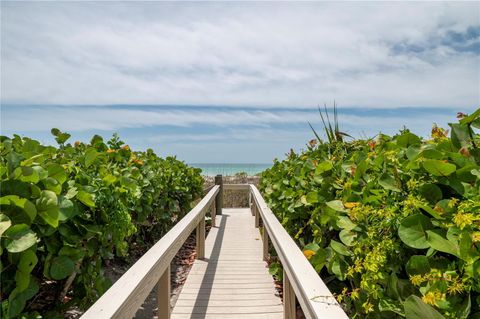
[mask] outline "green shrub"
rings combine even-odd
[[[450,124],[451,132],[450,138],[445,130],[434,126],[431,139],[423,140],[406,129],[392,137],[381,134],[374,140],[355,140],[347,143],[340,139],[332,139],[326,143],[313,140],[305,151],[298,155],[292,151],[284,161],[275,161],[273,167],[263,172],[260,188],[269,206],[302,249],[305,255],[350,315],[359,318],[480,318],[480,153],[479,149],[480,135],[473,130],[480,128],[480,109],[470,116],[461,115],[462,119],[458,123]]]
[[[104,262],[116,256],[126,256],[129,251],[129,241],[151,242],[166,232],[189,210],[191,202],[202,193],[202,181],[200,170],[189,167],[172,157],[164,159],[157,157],[151,149],[144,152],[134,152],[115,135],[108,143],[96,134],[88,144],[77,142],[73,145],[65,143],[71,135],[51,129],[60,147],[45,146],[32,139],[16,135],[12,138],[2,136],[0,147],[1,158],[0,163],[1,190],[0,207],[1,265],[1,317],[14,318],[20,315],[27,316],[29,309],[28,304],[39,291],[39,285],[48,281],[55,281],[55,296],[59,302],[56,310],[61,310],[73,304],[84,307],[93,303],[111,285],[103,273]],[[146,240],[141,236],[155,230],[157,237]],[[73,293],[69,302],[64,303],[65,294],[72,289]]]

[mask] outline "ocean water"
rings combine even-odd
[[[245,172],[250,176],[257,174],[268,168],[269,168],[273,165],[271,164],[250,163],[246,164],[222,163],[190,163],[189,166],[196,167],[202,169],[202,175],[210,176],[214,176],[220,174],[226,176],[232,176],[236,174],[236,173]]]

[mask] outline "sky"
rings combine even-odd
[[[338,104],[341,130],[357,138],[376,136],[379,132],[394,134],[405,126],[421,136],[428,136],[433,122],[443,126],[455,120],[456,112],[471,112],[480,106],[480,4],[476,2],[389,2],[261,2],[15,2],[1,1],[1,97],[0,122],[2,135],[20,134],[38,139],[47,144],[55,143],[49,132],[53,126],[72,133],[72,140],[88,141],[95,133],[109,138],[114,132],[135,149],[153,148],[160,156],[172,155],[191,163],[270,163],[275,157],[282,158],[291,148],[299,150],[313,137],[308,121],[321,132],[321,123],[316,106]]]

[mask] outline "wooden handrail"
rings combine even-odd
[[[251,208],[256,213],[256,225],[258,228],[258,219],[261,218],[264,226],[264,240],[270,239],[280,260],[284,270],[284,309],[285,313],[284,318],[295,318],[295,297],[299,302],[301,307],[306,317],[311,318],[348,319],[348,317],[342,309],[332,294],[299,248],[269,208],[258,190],[254,185],[250,185],[252,203],[254,207]],[[264,247],[264,254],[268,253],[268,247],[265,242]]]
[[[159,308],[159,318],[169,317],[170,283],[170,264],[173,258],[194,229],[197,228],[197,239],[205,233],[199,229],[203,224],[207,209],[212,208],[221,186],[215,185],[201,201],[149,250],[109,289],[83,314],[82,319],[114,318],[132,318],[140,307],[155,285],[159,284],[159,305],[163,305],[162,309]],[[204,250],[204,245],[199,248]]]

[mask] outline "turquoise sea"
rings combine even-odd
[[[257,174],[268,168],[269,168],[273,165],[271,164],[250,163],[246,164],[224,163],[191,163],[188,165],[202,169],[202,175],[210,176],[214,176],[220,174],[226,176],[232,176],[236,174],[236,173],[245,172],[250,176]]]

